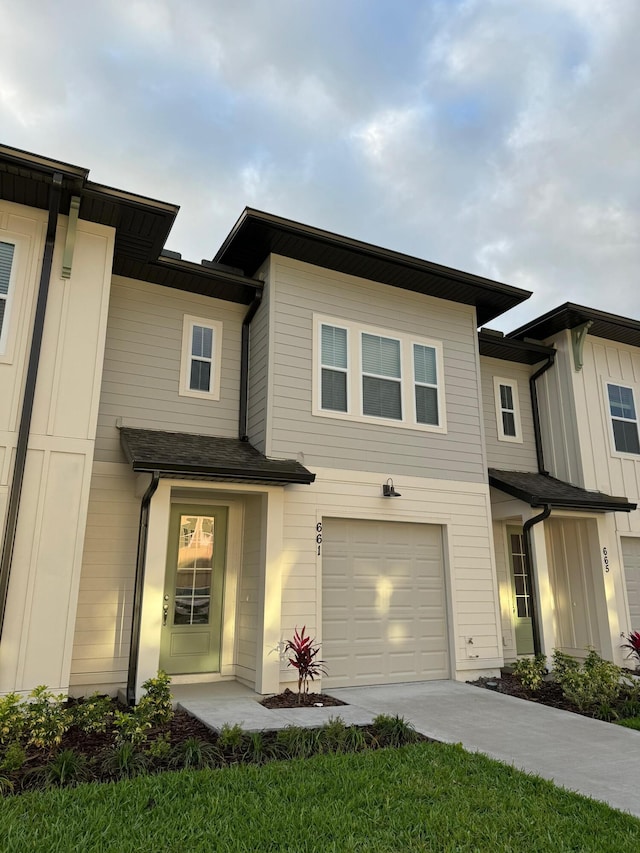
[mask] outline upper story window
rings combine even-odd
[[[623,453],[640,454],[640,445],[638,431],[638,424],[633,392],[632,388],[614,384],[607,382],[608,399],[615,447],[616,451]]]
[[[216,400],[220,398],[220,368],[222,348],[222,322],[185,315],[183,326],[183,333],[180,386],[179,392],[181,395]]]
[[[0,353],[4,353],[8,331],[8,323],[11,295],[12,273],[15,245],[11,243],[0,241]]]
[[[416,340],[411,336],[359,325],[353,322],[316,317],[314,335],[314,415],[445,432],[444,388],[442,378],[442,343],[436,341]]]
[[[498,440],[522,443],[522,437],[517,380],[494,377],[494,390],[496,409]]]

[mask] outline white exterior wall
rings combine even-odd
[[[393,471],[370,473],[321,468],[316,470],[316,482],[311,486],[290,486],[285,490],[284,541],[282,560],[282,607],[281,640],[289,640],[295,627],[305,625],[309,633],[322,641],[322,555],[317,555],[316,526],[324,517],[373,519],[442,525],[444,530],[444,555],[448,602],[448,620],[452,675],[461,680],[474,678],[483,672],[497,670],[503,663],[496,575],[490,524],[489,489],[484,485],[394,475]],[[403,496],[394,500],[381,497],[381,485],[389,475],[394,476],[394,483]],[[287,683],[296,679],[293,671],[283,662],[280,681]]]
[[[95,436],[113,252],[114,229],[78,221],[71,279],[61,279],[62,254],[66,236],[67,218],[59,218],[34,406],[0,656],[0,692],[27,691],[40,684],[62,691],[68,690],[79,581]],[[0,394],[12,403],[0,415],[4,420],[0,444],[4,445],[2,480],[5,500],[11,477],[31,330],[42,255],[46,213],[3,203],[0,208],[0,227],[25,239],[15,261],[19,266],[19,283],[11,319],[12,347],[0,366]]]

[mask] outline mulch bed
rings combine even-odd
[[[564,698],[561,686],[552,681],[544,681],[538,690],[534,692],[524,687],[516,677],[508,673],[504,673],[498,678],[481,678],[470,683],[475,686],[484,688],[522,699],[577,713],[581,713],[576,706]]]
[[[287,688],[281,693],[266,698],[259,703],[266,708],[271,709],[283,709],[309,707],[336,707],[348,704],[327,694],[319,693],[315,693],[299,694]]]

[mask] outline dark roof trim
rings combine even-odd
[[[503,471],[489,468],[489,484],[495,488],[527,503],[533,507],[551,506],[552,508],[599,512],[630,512],[636,510],[637,504],[628,501],[626,497],[610,496],[600,492],[592,492],[543,474],[525,472]]]
[[[315,481],[315,475],[295,460],[270,460],[248,443],[236,439],[202,435],[123,427],[120,431],[120,441],[127,460],[138,473],[157,473],[162,477],[174,477],[231,482],[250,482],[281,485],[292,484],[309,484]]]
[[[554,355],[555,349],[538,343],[528,342],[506,338],[501,332],[485,329],[481,329],[478,334],[480,356],[489,357],[524,364],[533,365]]]
[[[480,325],[530,298],[531,292],[447,267],[250,208],[246,208],[216,254],[214,260],[242,268],[247,275],[252,276],[271,252],[334,270],[440,298],[476,306]]]
[[[509,333],[507,337],[516,339],[533,338],[544,340],[551,337],[560,331],[574,328],[591,320],[592,324],[589,330],[589,335],[640,347],[640,321],[567,302]]]

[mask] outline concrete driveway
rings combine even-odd
[[[606,802],[612,806],[640,817],[640,732],[460,683],[449,681],[327,690],[329,694],[349,703],[343,707],[269,711],[258,704],[260,697],[240,685],[232,685],[215,697],[215,684],[208,697],[197,691],[191,696],[180,694],[180,687],[174,690],[180,706],[213,728],[219,729],[223,723],[240,723],[248,730],[280,728],[288,724],[314,726],[338,715],[348,724],[367,724],[380,713],[402,716],[424,734],[441,741],[461,744],[470,751],[477,751],[526,771],[537,774],[567,788]]]

